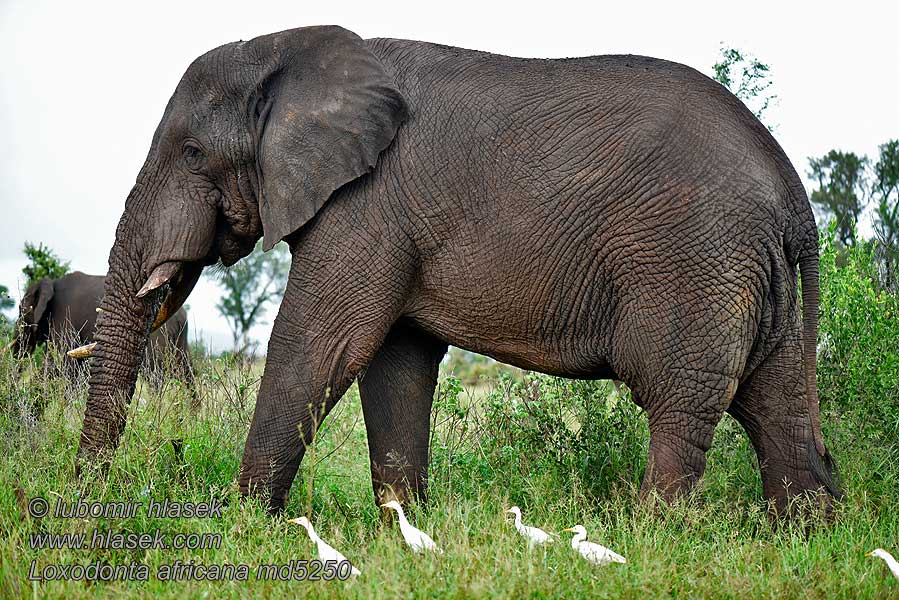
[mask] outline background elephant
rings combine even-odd
[[[274,327],[239,478],[241,492],[264,492],[274,509],[282,507],[315,429],[358,376],[377,500],[425,493],[429,418],[439,363],[450,343],[520,367],[568,377],[621,379],[648,413],[651,441],[643,488],[672,497],[690,488],[703,473],[715,426],[727,410],[744,426],[759,457],[765,494],[783,508],[791,495],[823,490],[822,501],[839,493],[821,433],[815,379],[818,288],[817,229],[801,180],[768,130],[725,88],[686,66],[641,56],[606,56],[561,60],[520,59],[414,41],[360,38],[340,27],[309,27],[220,46],[194,61],[174,91],[127,202],[112,247],[78,459],[93,460],[116,446],[125,424],[121,405],[133,392],[138,357],[151,323],[163,321],[190,293],[204,265],[238,262],[262,236],[265,250],[285,238],[294,256],[289,281]],[[796,296],[801,271],[803,303]]]
[[[63,352],[74,346],[92,342],[98,314],[97,310],[104,292],[104,276],[86,274],[76,271],[56,279],[44,278],[30,285],[20,303],[20,315],[15,329],[14,346],[20,356],[33,353],[39,343],[51,341]],[[159,330],[150,335],[144,365],[144,372],[150,382],[158,386],[164,376],[167,363],[171,363],[171,373],[193,387],[193,378],[188,341],[188,327],[186,311],[182,308]]]

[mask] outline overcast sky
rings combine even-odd
[[[765,119],[778,125],[775,135],[801,174],[806,175],[807,159],[836,148],[874,156],[880,143],[899,136],[899,13],[894,2],[851,2],[828,7],[822,2],[621,2],[616,6],[601,2],[568,3],[556,0],[537,4],[477,2],[368,2],[334,0],[319,2],[152,1],[133,8],[129,2],[50,2],[35,0],[0,0],[0,202],[0,282],[10,287],[18,301],[25,241],[44,242],[83,272],[104,274],[117,222],[165,106],[186,67],[198,55],[224,43],[299,26],[338,23],[362,36],[418,39],[524,57],[564,57],[614,53],[643,54],[681,62],[710,74],[722,42],[748,51],[770,65],[779,101]],[[214,284],[202,279],[188,301],[193,333],[219,349],[230,345],[229,328],[213,308],[218,296]],[[253,331],[264,350],[274,313],[267,314],[268,324]]]

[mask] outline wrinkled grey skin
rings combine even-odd
[[[30,285],[20,303],[20,315],[16,325],[14,347],[19,355],[32,354],[39,344],[50,341],[63,351],[92,342],[99,307],[104,289],[104,276],[87,274],[77,271],[56,279],[44,278]],[[172,374],[192,385],[193,379],[188,342],[188,327],[186,310],[181,309],[161,328],[150,336],[143,371],[151,383],[158,384],[163,376],[163,368],[171,362]]]
[[[148,326],[158,309],[184,301],[204,265],[237,262],[263,236],[265,249],[285,238],[294,256],[290,277],[268,347],[268,357],[238,479],[242,493],[263,493],[274,510],[282,507],[315,428],[358,376],[377,501],[425,494],[429,418],[439,362],[450,343],[520,367],[568,377],[621,379],[648,413],[651,439],[643,488],[673,499],[701,477],[716,425],[727,410],[745,427],[759,456],[765,495],[782,508],[793,495],[816,492],[823,503],[839,493],[820,429],[814,373],[818,293],[817,229],[801,181],[771,134],[725,88],[686,66],[641,56],[606,56],[561,60],[519,59],[413,41],[385,39],[363,40],[338,26],[296,29],[219,47],[197,59],[188,69],[168,104],[125,208],[113,246],[78,460],[104,460],[118,442]],[[801,311],[797,289],[801,272],[804,299]]]

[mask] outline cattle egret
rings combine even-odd
[[[573,527],[565,529],[566,532],[572,532],[576,534],[572,539],[571,544],[572,548],[579,551],[582,556],[589,562],[596,565],[605,565],[612,562],[625,563],[627,562],[624,557],[601,545],[594,543],[585,541],[587,536],[585,528],[579,524]]]
[[[528,540],[529,544],[540,544],[551,543],[553,540],[550,534],[536,527],[527,526],[522,524],[522,516],[519,507],[513,506],[505,512],[511,513],[515,516],[514,525],[517,531]]]
[[[333,561],[337,563],[345,561],[349,563],[348,559],[335,549],[318,537],[310,521],[305,517],[299,517],[301,518],[291,519],[288,522],[297,524],[303,526],[307,531],[310,538],[317,546],[319,557],[322,562]],[[350,563],[352,575],[358,575],[362,572]]]
[[[890,553],[883,549],[878,548],[868,553],[865,556],[872,556],[880,558],[886,562],[889,569],[897,580],[899,580],[899,563]]]
[[[395,500],[382,505],[382,508],[389,508],[397,511],[401,534],[408,545],[417,553],[428,550],[441,554],[443,553],[436,545],[430,536],[411,525],[406,518],[402,506]]]

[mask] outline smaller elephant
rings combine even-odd
[[[56,279],[44,278],[30,285],[20,304],[20,315],[17,323],[13,345],[19,356],[33,353],[40,343],[51,341],[63,350],[92,342],[100,301],[104,293],[105,276],[90,275],[77,271]],[[186,310],[180,309],[167,323],[150,337],[143,366],[143,373],[150,383],[158,387],[165,376],[164,368],[170,359],[172,367],[172,374],[187,383],[193,391],[193,375],[188,344],[188,327]],[[173,351],[171,360],[168,354]]]

